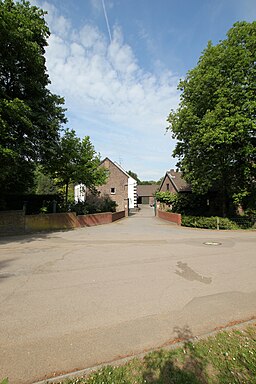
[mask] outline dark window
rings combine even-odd
[[[169,191],[169,183],[167,183],[166,186],[167,191]]]
[[[111,194],[115,194],[116,192],[115,186],[114,188],[113,186],[110,190]]]

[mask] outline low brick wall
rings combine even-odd
[[[112,213],[112,222],[113,222],[120,219],[124,218],[126,216],[126,212],[124,211],[120,211],[118,212]]]
[[[33,215],[25,215],[23,211],[0,211],[0,235],[9,235],[22,234],[34,232],[57,230],[71,229],[88,226],[92,226],[104,224],[108,224],[125,217],[125,211],[123,211],[112,213],[108,212],[106,213],[102,213],[76,216],[74,212],[64,213],[41,214]]]
[[[93,226],[97,225],[108,224],[125,217],[125,211],[121,211],[119,212],[111,213],[111,212],[92,214],[82,215],[78,215],[77,218],[79,222],[81,227],[88,226]]]
[[[81,226],[81,227],[88,226],[92,226],[104,224],[112,223],[112,213],[100,213],[96,214],[92,214],[82,215],[78,215],[77,218]]]
[[[25,218],[24,211],[20,210],[21,211],[0,211],[0,235],[23,234],[25,230]]]
[[[162,219],[175,223],[178,225],[181,225],[181,214],[180,214],[169,212],[158,210],[157,211],[157,216]]]
[[[30,232],[43,231],[52,230],[71,229],[80,227],[80,223],[77,219],[76,214],[72,212],[67,213],[57,213],[49,214],[29,215],[25,216],[25,231]]]

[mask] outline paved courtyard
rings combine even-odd
[[[62,373],[81,369],[158,347],[175,338],[187,326],[194,336],[205,333],[234,321],[248,319],[256,315],[256,231],[213,231],[182,228],[154,217],[153,208],[146,207],[137,214],[112,224],[63,232],[4,238],[0,238],[0,378],[8,376],[11,384],[35,382]]]

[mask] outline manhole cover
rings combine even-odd
[[[214,242],[208,241],[210,242],[204,242],[205,245],[217,246],[222,244],[219,242]]]

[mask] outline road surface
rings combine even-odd
[[[153,208],[145,207],[138,214],[111,224],[68,231],[4,238],[0,239],[0,378],[8,376],[11,384],[35,382],[62,373],[82,369],[158,347],[175,338],[187,327],[194,336],[202,334],[234,321],[249,319],[256,315],[256,231],[215,231],[183,228],[154,217]]]

